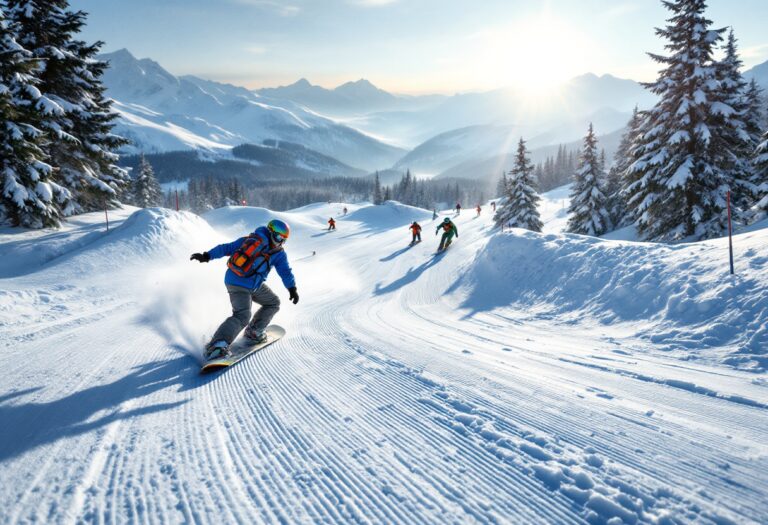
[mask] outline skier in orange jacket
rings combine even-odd
[[[421,232],[422,228],[415,220],[409,227],[412,233],[412,237],[411,246],[417,242],[421,242]]]

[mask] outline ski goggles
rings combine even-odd
[[[277,244],[281,244],[285,243],[288,237],[288,236],[280,232],[275,232],[274,230],[271,234],[272,241]]]

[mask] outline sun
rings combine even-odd
[[[593,50],[588,36],[568,23],[547,13],[527,17],[484,31],[478,39],[476,71],[489,87],[510,86],[524,96],[535,98],[545,97],[558,90],[561,84],[574,76],[588,71]]]

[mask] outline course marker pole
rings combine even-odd
[[[730,275],[734,275],[734,260],[733,256],[732,233],[731,208],[730,199],[731,194],[730,189],[727,193],[727,207],[729,244]]]

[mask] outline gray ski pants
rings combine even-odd
[[[248,288],[230,285],[225,285],[229,294],[232,307],[232,315],[223,322],[212,337],[211,343],[220,340],[224,340],[230,345],[240,332],[249,322],[255,331],[260,331],[265,329],[280,307],[280,299],[266,284],[262,284],[257,290],[252,291]],[[251,302],[261,305],[251,319]]]

